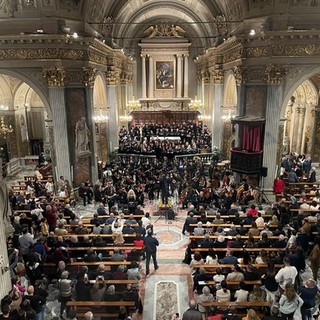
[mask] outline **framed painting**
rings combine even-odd
[[[174,77],[175,73],[174,66],[174,61],[156,61],[155,68],[156,68],[155,77],[156,77],[155,81],[156,85],[155,86],[157,90],[163,90],[174,89],[174,85],[175,81]]]

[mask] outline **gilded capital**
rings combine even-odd
[[[108,70],[106,73],[106,84],[109,85],[116,85],[118,84],[120,80],[120,76],[119,71],[115,70]]]
[[[214,83],[217,84],[223,84],[224,80],[224,70],[219,68],[217,68],[213,70],[211,74],[212,74],[212,78]]]
[[[66,73],[64,68],[62,67],[57,68],[53,67],[52,68],[44,69],[43,70],[43,75],[46,79],[49,87],[60,87],[65,86],[66,82]]]
[[[269,84],[279,84],[283,83],[284,80],[286,75],[286,69],[282,66],[270,64],[271,65],[267,65],[265,73],[266,75],[268,85]]]
[[[97,69],[93,68],[89,68],[85,67],[83,69],[83,81],[85,86],[88,87],[92,87],[94,86],[95,78],[97,73]]]
[[[242,66],[236,66],[232,69],[236,82],[237,85],[240,85],[244,83],[246,79],[245,78],[246,68]]]

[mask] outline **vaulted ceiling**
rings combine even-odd
[[[316,28],[319,23],[320,5],[320,0],[112,0],[88,0],[83,2],[83,12],[85,12],[85,20],[90,27],[108,40],[110,45],[117,46],[128,51],[135,49],[136,43],[146,36],[143,32],[151,25],[166,23],[171,24],[177,24],[185,30],[185,37],[189,39],[194,48],[201,50],[215,45],[222,38],[231,34],[239,33],[252,29],[285,30],[289,28],[304,29]],[[226,33],[221,32],[221,28],[216,19],[219,15],[225,18]]]

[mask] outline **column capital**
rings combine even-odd
[[[267,64],[265,71],[266,79],[268,84],[281,84],[284,82],[287,71],[288,70],[284,67],[279,65],[273,64],[269,64],[268,66]]]
[[[145,59],[146,58],[146,54],[142,54],[140,55],[142,59]]]
[[[105,72],[106,76],[106,84],[109,85],[115,85],[119,84],[120,79],[120,75],[119,71],[115,70],[109,70]]]
[[[247,69],[244,67],[240,65],[232,68],[232,69],[236,82],[237,85],[240,85],[244,83],[246,79],[245,78]]]
[[[183,56],[184,58],[188,58],[189,57],[189,53],[184,53]]]
[[[52,67],[50,68],[44,68],[42,74],[43,72],[43,77],[46,78],[48,86],[51,87],[64,87],[66,83],[66,72],[64,68],[65,67],[58,67],[60,68]]]
[[[224,70],[221,68],[216,68],[211,71],[211,74],[214,84],[223,84],[224,80]]]
[[[182,55],[181,53],[177,53],[176,56],[177,58],[181,59]]]
[[[88,87],[92,87],[94,86],[95,78],[97,73],[97,69],[89,67],[90,68],[84,67],[83,68],[83,81],[85,86]]]

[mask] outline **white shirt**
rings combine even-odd
[[[275,279],[279,284],[282,289],[285,289],[285,285],[289,283],[292,284],[296,283],[295,282],[295,279],[297,275],[297,269],[293,266],[285,266],[279,270],[275,277]]]
[[[238,290],[237,289],[234,295],[234,298],[235,296],[237,302],[240,302],[247,301],[248,296],[249,292],[245,290],[241,289]]]
[[[264,225],[264,218],[262,217],[258,217],[255,221],[258,227],[263,227]]]
[[[144,216],[144,217],[141,218],[142,224],[142,225],[145,229],[151,222],[152,221],[148,218]]]

